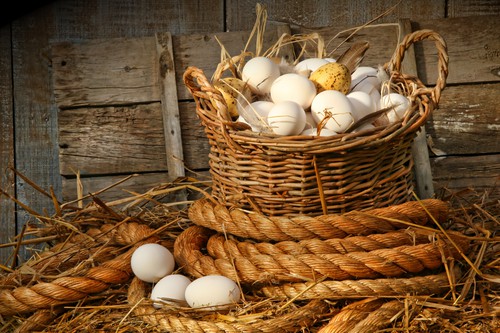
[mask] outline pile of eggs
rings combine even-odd
[[[331,58],[311,58],[303,60],[294,66],[266,57],[260,56],[251,58],[242,68],[241,78],[222,78],[214,83],[214,87],[220,91],[226,102],[230,116],[234,120],[249,124],[254,132],[262,132],[267,129],[279,135],[300,135],[325,136],[343,133],[354,123],[367,115],[381,109],[390,108],[384,115],[372,123],[366,123],[356,130],[372,128],[376,125],[386,125],[402,118],[409,105],[409,99],[405,96],[392,91],[381,96],[381,87],[383,83],[379,77],[377,69],[366,66],[360,66],[352,73],[342,64]],[[317,134],[318,126],[322,130]]]
[[[161,308],[163,304],[167,304],[175,306],[187,303],[190,307],[211,310],[215,310],[224,309],[239,302],[240,298],[240,288],[233,280],[221,275],[208,275],[192,280],[185,275],[173,273],[175,268],[175,260],[173,255],[170,250],[160,244],[152,243],[139,246],[134,251],[131,258],[131,268],[136,277],[145,282],[154,283],[151,294],[151,299],[155,308]]]

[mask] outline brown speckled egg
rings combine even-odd
[[[347,67],[340,63],[332,62],[321,66],[312,72],[309,78],[315,85],[318,93],[325,90],[336,90],[346,94],[349,92],[351,81],[351,75]]]
[[[244,99],[240,102],[245,103],[243,107],[248,103],[250,103],[252,96],[251,91],[248,85],[243,81],[237,78],[229,77],[217,81],[213,84],[215,88],[220,91],[227,105],[230,116],[234,120],[239,117],[238,106],[238,99],[240,98]]]

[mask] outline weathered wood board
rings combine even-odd
[[[345,0],[329,1],[286,1],[263,0],[258,2],[267,7],[270,20],[285,22],[293,26],[313,28],[326,27],[354,27],[362,25],[383,15],[376,23],[388,23],[395,22],[401,18],[409,18],[413,20],[445,18],[446,0],[418,2],[392,0],[360,1]],[[250,29],[253,24],[256,2],[251,0],[229,0],[226,5],[227,11],[227,24],[229,30],[242,29]]]
[[[0,222],[5,221],[5,223],[0,223],[0,244],[11,242],[17,226],[13,223],[15,215],[15,204],[7,195],[15,197],[15,187],[14,174],[8,168],[14,166],[15,153],[14,148],[14,128],[12,94],[0,93],[0,132],[0,167],[0,190],[6,194],[0,194]],[[2,27],[0,31],[0,92],[12,92],[12,69],[10,61],[12,54],[8,37],[11,32],[10,27]],[[9,248],[0,249],[0,264],[6,264],[11,252]]]
[[[485,195],[484,200],[500,200],[500,154],[493,154],[470,156],[453,156],[432,158],[431,163],[433,171],[433,179],[435,183],[435,187],[438,189],[437,194],[441,196],[446,196],[463,191],[471,192],[480,196]]]
[[[54,86],[54,97],[59,108],[72,108],[80,106],[115,105],[160,101],[160,93],[155,36],[138,38],[123,38],[67,42],[54,42],[51,47],[54,70],[53,78]],[[182,78],[185,69],[189,66],[195,66],[203,70],[207,77],[211,76],[221,59],[221,44],[231,56],[240,54],[249,38],[249,31],[206,34],[173,35],[172,39],[178,96],[179,100],[191,99],[190,93],[184,85]],[[282,33],[289,31],[286,25],[277,24],[268,29],[263,43],[267,48],[274,43]],[[255,44],[251,42],[249,51],[255,51]]]
[[[63,42],[52,45],[53,80],[54,84],[54,97],[59,108],[73,108],[86,105],[119,105],[141,103],[147,103],[153,101],[159,101],[158,72],[156,63],[155,42],[154,37],[148,38],[128,38],[89,40],[81,43]]]
[[[154,188],[171,183],[165,176],[165,173],[149,173],[133,174],[126,176],[114,175],[116,176],[103,176],[86,178],[82,177],[79,185],[77,178],[63,178],[63,191],[62,196],[68,199],[64,202],[67,203],[78,198],[78,187],[80,184],[83,198],[82,205],[86,205],[93,201],[92,196],[96,196],[101,200],[105,202],[114,202],[128,199],[138,194],[142,194]],[[188,172],[188,175],[194,178],[201,183],[206,183],[207,188],[211,179],[208,171],[203,171],[194,173]],[[72,205],[77,205],[77,202]]]
[[[167,167],[165,153],[165,140],[163,131],[160,104],[161,103],[139,104],[128,106],[92,107],[60,110],[59,118],[60,173],[65,176],[73,175],[78,171],[83,175],[116,174],[165,171]]]
[[[439,150],[444,155],[459,155],[492,154],[500,152],[500,106],[498,102],[500,98],[500,83],[489,83],[487,84],[476,84],[450,85],[443,92],[439,107],[432,115],[427,125],[427,132],[432,138],[432,148]]]
[[[471,83],[500,82],[500,30],[498,24],[500,16],[493,15],[491,16],[473,17],[455,18],[443,20],[421,20],[413,24],[414,29],[429,29],[439,32],[448,44],[449,66],[448,84]],[[432,42],[425,42],[416,46],[416,53],[419,71],[419,77],[425,84],[434,84],[437,76],[437,60],[436,49]]]

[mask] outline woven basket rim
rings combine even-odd
[[[396,136],[416,132],[425,122],[439,103],[441,92],[445,87],[448,74],[448,63],[447,44],[440,34],[430,29],[422,29],[406,35],[399,44],[390,60],[383,67],[391,78],[397,82],[412,83],[416,88],[410,96],[412,102],[409,107],[413,112],[407,112],[406,118],[386,126],[379,126],[372,130],[353,133],[344,133],[328,137],[306,136],[302,135],[294,136],[282,136],[271,134],[256,133],[249,130],[241,130],[241,124],[235,124],[228,115],[226,103],[222,95],[212,84],[201,69],[190,65],[185,71],[183,77],[184,83],[195,99],[198,114],[206,124],[207,129],[211,131],[222,131],[222,135],[232,141],[251,142],[255,144],[276,148],[282,146],[289,149],[311,149],[311,153],[315,152],[314,148],[309,147],[320,146],[316,149],[333,145],[332,152],[360,145],[368,146],[377,144],[381,141],[385,142]],[[438,54],[438,75],[435,86],[431,88],[425,86],[416,76],[404,74],[400,72],[405,53],[413,44],[427,39],[434,41]],[[210,105],[202,106],[201,99],[217,100],[217,109]],[[371,134],[367,138],[365,134]]]

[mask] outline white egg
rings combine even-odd
[[[151,296],[151,300],[156,301],[152,304],[156,308],[161,308],[163,303],[167,303],[173,305],[180,305],[175,301],[185,302],[185,291],[187,287],[191,282],[189,278],[181,274],[172,274],[164,277],[155,284],[152,290]]]
[[[267,117],[270,111],[274,105],[274,103],[269,101],[256,101],[251,103],[244,108],[243,112],[240,111],[240,116],[237,120],[249,124],[254,132],[258,132],[262,131],[263,127],[267,125]]]
[[[280,76],[280,69],[279,65],[270,59],[266,57],[254,57],[249,60],[244,66],[242,70],[242,80],[246,82],[254,94],[263,95],[270,93],[271,86],[275,79]]]
[[[380,104],[381,96],[380,92],[376,89],[373,89],[369,94],[372,99],[373,103],[374,103],[374,107],[375,111],[380,110]]]
[[[274,133],[280,135],[296,135],[301,133],[305,126],[306,122],[306,114],[303,108],[298,103],[291,101],[283,101],[285,102],[276,103],[270,111],[267,118],[267,122]]]
[[[317,95],[314,99],[311,106],[311,111],[316,123],[320,123],[325,117],[329,117],[324,126],[326,128],[338,133],[343,133],[349,126],[355,122],[355,117],[353,113],[353,107],[348,97],[339,91],[333,90],[325,90]]]
[[[375,91],[379,91],[379,90],[371,81],[367,80],[361,80],[354,86],[351,85],[350,92],[360,91],[370,94],[375,90]]]
[[[251,103],[245,108],[247,112],[251,112],[260,117],[265,118],[266,118],[269,112],[272,108],[274,105],[274,103],[269,101],[264,101],[260,100]]]
[[[322,128],[319,133],[319,135],[318,135],[318,131],[316,127],[314,128],[309,128],[304,130],[301,134],[302,135],[315,136],[332,136],[337,134],[337,133],[333,131],[326,128]]]
[[[321,58],[309,58],[301,61],[295,65],[294,70],[296,73],[302,75],[306,77],[309,77],[310,73],[314,71],[321,66],[329,62],[328,61],[328,60]]]
[[[403,118],[407,109],[408,109],[410,103],[407,97],[397,93],[390,93],[381,97],[380,106],[383,110],[383,108],[391,107],[391,110],[386,112],[389,122],[392,123],[397,121]]]
[[[365,92],[361,91],[355,91],[346,95],[349,99],[353,107],[353,112],[355,116],[356,120],[358,120],[375,111],[376,110],[376,106],[373,99],[371,95]]]
[[[309,108],[316,94],[316,89],[314,83],[304,76],[294,73],[287,73],[289,74],[284,74],[277,78],[272,85],[270,91],[273,102],[277,103],[285,101],[293,101],[297,103],[305,110]]]
[[[187,287],[185,291],[185,298],[190,307],[195,308],[204,308],[211,310],[226,308],[240,301],[240,288],[233,280],[221,275],[207,275],[194,280]]]
[[[172,273],[175,267],[175,260],[172,253],[165,247],[159,244],[153,243],[140,245],[133,253],[131,259],[131,267],[134,274],[141,280],[147,282],[156,282],[167,275]]]
[[[317,125],[313,116],[311,112],[310,111],[306,111],[306,124],[305,129],[310,128],[315,128]]]
[[[364,66],[360,66],[352,73],[351,78],[351,90],[361,82],[369,82],[375,87],[380,90],[381,83],[378,78],[377,75],[378,70],[372,67]]]

